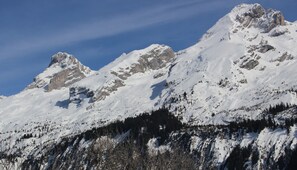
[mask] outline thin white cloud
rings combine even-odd
[[[16,57],[20,57],[24,54],[35,52],[62,46],[78,42],[96,38],[101,38],[118,34],[150,26],[157,24],[179,20],[195,15],[201,14],[211,10],[214,10],[232,5],[225,2],[227,1],[214,1],[179,1],[179,3],[174,3],[157,7],[152,9],[146,9],[128,14],[87,23],[78,23],[77,26],[58,31],[59,32],[51,32],[42,36],[30,37],[22,41],[12,42],[9,43],[0,47],[0,62],[8,58]],[[227,2],[233,2],[232,0]]]

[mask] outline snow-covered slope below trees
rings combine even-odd
[[[135,117],[143,113],[165,108],[175,115],[184,123],[191,126],[198,125],[227,125],[231,122],[250,119],[255,120],[262,118],[270,108],[283,103],[289,106],[297,104],[297,84],[296,80],[297,72],[296,68],[297,62],[297,24],[285,21],[283,16],[279,11],[263,9],[259,4],[248,5],[243,4],[236,7],[228,14],[222,18],[211,28],[207,32],[198,43],[182,51],[175,52],[168,46],[155,44],[141,50],[137,50],[122,55],[111,63],[97,71],[93,71],[83,65],[71,55],[60,52],[52,57],[50,65],[43,73],[39,74],[29,86],[20,93],[0,100],[0,152],[9,155],[17,154],[21,162],[30,155],[41,156],[41,146],[59,143],[63,138],[78,135],[90,129],[104,126],[116,121],[122,121],[129,117]],[[278,136],[282,135],[284,131],[272,131],[266,130],[254,136],[244,136],[241,142],[235,140],[224,144],[230,146],[229,151],[217,157],[218,164],[224,162],[236,144],[245,145],[251,140],[257,142],[257,146],[264,147],[267,142],[266,137],[274,144]],[[296,127],[292,128],[289,136],[290,141],[295,141],[290,147],[296,144]],[[218,153],[225,146],[218,145]],[[228,141],[218,139],[217,143],[223,143]],[[275,121],[281,120],[286,114],[280,116]],[[270,138],[266,136],[272,132],[274,137]],[[199,147],[199,142],[197,142],[193,149]],[[260,151],[265,152],[265,148]]]

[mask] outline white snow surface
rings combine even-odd
[[[160,154],[162,154],[166,152],[167,151],[171,151],[171,150],[170,146],[166,145],[159,145],[158,140],[155,138],[153,138],[149,140],[147,144],[148,150],[150,155],[153,156]]]
[[[147,70],[142,73],[135,73],[123,81],[124,85],[113,92],[104,99],[92,103],[84,99],[78,106],[72,103],[68,104],[69,94],[69,87],[47,92],[40,88],[26,89],[15,95],[0,100],[0,141],[3,145],[0,149],[7,150],[11,153],[16,152],[17,148],[22,148],[24,156],[28,155],[32,149],[40,144],[58,141],[63,137],[80,133],[93,127],[103,126],[114,121],[136,116],[142,113],[158,109],[164,106],[170,108],[171,112],[182,117],[183,122],[194,125],[215,124],[222,124],[242,118],[256,119],[268,106],[279,104],[281,102],[293,104],[297,104],[296,90],[297,86],[296,78],[297,74],[296,66],[297,48],[297,24],[286,21],[286,25],[275,28],[287,31],[283,34],[275,37],[255,27],[243,28],[235,19],[236,15],[244,12],[253,6],[245,4],[237,7],[221,19],[211,28],[207,32],[198,43],[184,50],[177,52],[175,60],[158,70]],[[86,75],[87,77],[72,85],[72,87],[85,87],[97,91],[111,84],[119,78],[110,72],[120,72],[138,62],[139,57],[155,49],[165,50],[170,47],[155,44],[143,49],[124,54],[108,65],[98,71]],[[60,71],[63,67],[54,65],[42,73],[37,77],[48,83],[48,77]],[[257,61],[257,65],[249,70],[243,66],[250,61]],[[275,48],[265,52],[260,52],[259,48],[264,45],[269,45]],[[16,142],[26,134],[33,134],[32,138],[23,140],[26,142]],[[253,136],[247,136],[242,146],[249,142]],[[227,150],[221,157],[220,162],[228,154]],[[228,145],[227,141],[222,140],[216,142]],[[277,131],[277,134],[282,135],[283,131]],[[267,139],[264,135],[261,140]],[[173,103],[173,99],[179,99]]]

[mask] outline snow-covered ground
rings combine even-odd
[[[245,26],[239,21],[239,17],[254,9],[258,5],[242,5],[235,8],[228,14],[221,19],[211,28],[207,32],[198,43],[182,51],[172,53],[170,47],[162,45],[155,44],[143,49],[124,54],[108,65],[97,71],[93,71],[82,65],[75,58],[69,63],[69,57],[49,67],[35,79],[37,86],[32,86],[15,95],[0,99],[0,134],[1,150],[12,154],[21,148],[23,156],[28,156],[34,148],[49,142],[59,141],[63,137],[80,133],[88,129],[105,125],[116,120],[123,120],[128,117],[133,117],[142,113],[158,109],[164,106],[170,109],[175,114],[182,117],[183,122],[193,125],[216,124],[222,124],[242,118],[256,119],[267,107],[282,103],[297,104],[296,92],[297,88],[296,78],[297,74],[296,65],[297,50],[295,47],[297,43],[297,24],[285,21],[285,25],[277,25],[268,32],[263,31],[269,23],[275,11],[268,12],[258,19],[251,19],[250,24]],[[77,66],[85,78],[80,77],[81,80],[70,83],[64,81],[65,85],[51,91],[46,89],[52,78],[65,69],[72,69]],[[79,99],[79,102],[71,102],[69,88],[79,89],[84,88],[93,95],[78,93],[72,98]],[[253,136],[246,136],[242,145],[246,145]],[[222,145],[231,145],[222,139],[216,142]],[[218,157],[221,162],[229,152]],[[283,132],[279,131],[273,135],[281,136]],[[264,137],[257,140],[270,141]],[[29,134],[33,135],[29,139],[24,136]],[[264,147],[266,142],[259,145]],[[223,147],[219,146],[219,150]]]
[[[187,95],[187,100],[180,100],[176,103],[168,103],[172,106],[172,112],[177,106],[182,110],[177,112],[183,115],[184,121],[187,122],[194,118],[194,124],[205,124],[222,123],[233,120],[237,117],[256,118],[266,108],[281,103],[297,104],[296,92],[295,91],[297,84],[295,80],[296,74],[296,59],[297,51],[294,47],[297,42],[297,25],[286,21],[286,25],[282,26],[277,26],[269,32],[263,32],[261,28],[253,27],[244,27],[236,19],[239,14],[250,10],[254,6],[246,5],[242,5],[234,9],[228,14],[221,19],[203,36],[202,40],[193,46],[178,53],[177,59],[174,63],[169,76],[166,80],[170,85],[168,89],[162,92],[163,96],[174,97],[182,96],[186,91]],[[284,34],[277,36],[269,35],[276,30],[287,30]],[[165,102],[166,98],[161,98],[162,102]],[[272,49],[265,49],[268,47]]]

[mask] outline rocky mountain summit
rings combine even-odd
[[[92,73],[92,71],[87,67],[83,65],[73,56],[66,53],[60,52],[58,52],[58,53],[52,56],[51,61],[47,69],[42,73],[35,77],[33,83],[32,83],[27,87],[28,89],[35,88],[43,88],[47,91],[51,91],[57,89],[59,89],[63,87],[67,87],[72,84],[84,78]]]
[[[0,168],[33,169],[172,169],[179,167],[183,169],[289,169],[296,167],[297,147],[297,86],[296,77],[297,51],[295,47],[297,43],[297,24],[285,20],[281,12],[270,9],[266,10],[260,4],[241,4],[223,17],[203,35],[199,42],[188,48],[175,53],[169,46],[156,44],[143,49],[124,54],[98,71],[94,71],[83,65],[72,55],[60,52],[53,56],[48,67],[24,90],[18,94],[1,99],[0,104]]]
[[[270,31],[274,28],[278,26],[283,26],[286,24],[285,21],[283,14],[279,11],[274,10],[270,9],[266,10],[259,4],[255,4],[251,6],[246,4],[242,4],[233,9],[234,10],[230,13],[235,13],[236,15],[236,20],[244,27],[256,27],[264,31],[264,32],[268,32]]]

